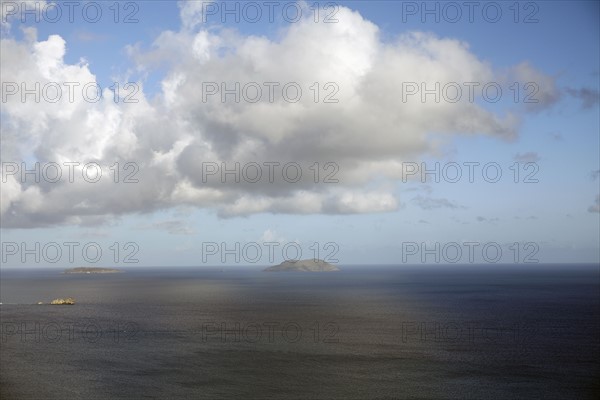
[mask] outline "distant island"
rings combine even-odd
[[[53,305],[71,305],[75,304],[75,300],[73,298],[69,297],[64,299],[61,298],[52,300],[50,304]],[[38,304],[42,304],[40,301]]]
[[[78,268],[67,269],[63,272],[66,274],[93,274],[114,273],[119,273],[123,272],[123,271],[116,269],[109,268],[87,267],[76,267]]]
[[[330,272],[339,271],[340,269],[333,265],[322,260],[308,259],[303,260],[291,260],[285,261],[278,265],[266,268],[264,271],[269,272]]]

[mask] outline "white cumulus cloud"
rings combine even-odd
[[[3,185],[1,210],[4,227],[30,227],[72,223],[84,224],[131,213],[149,212],[183,205],[213,209],[221,216],[228,217],[258,213],[362,213],[395,211],[400,205],[393,188],[401,175],[397,167],[405,160],[414,160],[437,149],[430,136],[487,135],[501,140],[516,137],[519,120],[515,115],[494,113],[470,101],[422,103],[417,96],[403,103],[401,92],[403,82],[487,82],[497,78],[493,67],[470,51],[467,43],[422,32],[410,32],[384,42],[378,26],[348,8],[340,7],[335,24],[315,24],[310,17],[286,27],[276,38],[248,35],[200,24],[201,12],[191,2],[181,5],[181,30],[160,32],[148,52],[133,44],[127,50],[139,71],[150,70],[160,64],[167,68],[158,93],[148,95],[140,81],[134,103],[114,103],[112,91],[105,87],[99,102],[86,101],[81,95],[81,87],[99,81],[85,61],[70,65],[63,60],[67,50],[65,40],[56,34],[39,40],[31,31],[22,42],[6,35],[2,40],[2,81],[28,85],[69,82],[78,84],[75,99],[69,102],[65,86],[62,98],[56,102],[21,101],[20,95],[9,96],[2,109],[2,161],[81,162],[75,169],[79,175],[84,163],[95,162],[103,167],[103,179],[95,184],[78,179],[73,183],[23,182],[9,176]],[[220,179],[206,180],[202,173],[205,162],[247,165],[266,162],[299,163],[303,175],[293,184],[278,176],[272,183],[265,178],[256,183]],[[205,96],[206,82],[224,83],[227,88],[254,82],[264,90],[258,102],[236,101],[230,94],[223,103],[219,95]],[[134,163],[136,183],[114,183],[112,166],[119,162],[121,178],[134,170],[122,170],[126,162]],[[288,82],[301,87],[302,95],[297,102],[285,101],[280,90]],[[516,67],[519,75],[538,77],[534,68],[526,64]],[[266,82],[278,82],[272,102]],[[325,182],[327,175],[334,173],[337,183]],[[546,93],[543,101],[553,101],[553,93]],[[320,93],[315,103],[315,81]],[[337,102],[323,102],[328,95]],[[375,179],[383,181],[379,186],[372,184]]]

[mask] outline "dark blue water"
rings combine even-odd
[[[538,266],[528,267],[513,266],[427,267],[375,267],[347,268],[338,273],[263,273],[257,270],[167,268],[161,269],[130,269],[124,274],[90,275],[65,275],[56,270],[2,270],[0,283],[1,353],[0,398],[5,399],[153,398],[346,399],[382,398],[439,399],[510,399],[533,398],[556,399],[597,399],[600,393],[600,287],[598,266]],[[74,306],[35,305],[69,295],[78,301]]]

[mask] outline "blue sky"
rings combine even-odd
[[[600,262],[599,169],[599,2],[519,2],[519,22],[515,24],[513,2],[497,2],[503,14],[498,23],[488,23],[479,10],[491,3],[478,1],[472,24],[465,13],[456,23],[404,13],[419,2],[367,1],[338,2],[338,24],[311,23],[310,3],[299,3],[308,17],[297,23],[262,18],[259,23],[220,23],[218,13],[201,22],[200,2],[138,1],[137,23],[115,23],[107,1],[100,22],[93,24],[77,16],[72,24],[65,17],[54,23],[21,22],[11,15],[2,26],[2,82],[88,81],[92,76],[103,89],[115,82],[134,82],[142,87],[140,104],[111,104],[110,100],[59,109],[56,104],[22,104],[16,95],[2,103],[2,162],[98,162],[105,169],[117,161],[138,163],[140,183],[131,185],[39,184],[20,181],[2,182],[2,243],[26,243],[29,248],[53,242],[99,243],[105,254],[98,266],[123,265],[123,248],[117,262],[109,258],[111,242],[138,244],[137,265],[202,265],[204,243],[225,243],[231,248],[255,242],[299,243],[308,257],[315,241],[324,255],[326,243],[335,243],[339,264],[402,264],[403,243],[445,244],[470,242],[497,243],[505,250],[502,262],[513,262],[510,243],[520,243],[519,263],[523,261],[524,245],[533,245],[539,262]],[[308,86],[321,77],[339,83],[339,105],[299,103],[299,107],[283,104],[202,104],[197,94],[205,81],[297,80]],[[340,184],[210,185],[200,183],[198,162],[263,161],[299,162],[306,175],[313,161],[338,163]],[[491,104],[478,97],[473,104],[435,106],[415,99],[403,104],[400,82],[459,82],[466,77],[481,83],[499,82],[504,90],[500,101]],[[401,181],[397,165],[415,162],[429,165],[467,162],[498,163],[504,176],[498,183],[488,183],[479,172],[472,183]],[[509,86],[513,82],[538,84],[537,104],[514,103]],[[7,254],[3,266],[50,265],[45,262]],[[537,183],[522,183],[527,162],[535,164]],[[88,265],[80,256],[71,263],[64,255],[55,266]],[[63,46],[65,54],[57,59],[39,49],[57,50]],[[119,19],[136,8],[121,1]],[[521,173],[518,184],[512,180],[516,161]],[[206,264],[221,264],[219,254],[210,256]],[[538,22],[522,23],[532,11]],[[171,103],[164,89],[174,84]],[[98,124],[81,130],[84,119]],[[420,254],[408,259],[408,263],[421,263]],[[224,264],[236,264],[231,256]]]

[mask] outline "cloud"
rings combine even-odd
[[[522,153],[517,153],[513,158],[515,161],[523,163],[534,163],[539,161],[540,159],[539,155],[535,152],[528,152],[521,154]]]
[[[520,85],[519,102],[522,102],[527,110],[533,112],[538,112],[551,107],[560,100],[561,93],[556,84],[556,78],[543,73],[535,68],[528,62],[523,62],[510,69],[508,76],[508,81],[513,82],[518,82]]]
[[[28,10],[26,21],[32,21],[41,19],[41,13],[48,4],[46,0],[19,0],[21,1],[0,0],[0,32],[9,34],[11,27],[11,20],[19,19],[23,14],[20,10]]]
[[[261,236],[258,241],[260,243],[271,242],[275,242],[282,243],[286,242],[286,239],[278,234],[277,232],[269,228],[269,229],[265,230]]]
[[[3,147],[0,151],[3,161],[80,162],[74,173],[81,176],[84,163],[95,162],[102,167],[103,180],[93,184],[79,179],[73,183],[23,182],[10,176],[2,188],[1,210],[4,227],[28,228],[68,224],[94,224],[123,215],[182,207],[213,209],[221,218],[262,213],[313,214],[317,213],[338,214],[390,212],[400,208],[395,188],[401,174],[395,166],[407,160],[415,161],[437,150],[437,137],[488,136],[502,141],[516,137],[520,119],[511,114],[498,114],[465,99],[455,103],[421,102],[417,96],[404,103],[399,91],[403,82],[489,82],[498,77],[491,65],[471,52],[467,43],[422,32],[407,32],[390,41],[383,41],[378,26],[348,8],[340,7],[337,24],[315,24],[310,17],[282,29],[277,39],[243,34],[222,27],[203,27],[193,1],[181,5],[182,29],[159,33],[148,52],[133,44],[128,50],[139,71],[150,70],[161,64],[167,67],[158,93],[148,94],[140,81],[135,103],[113,102],[113,93],[106,87],[99,102],[87,102],[80,95],[71,103],[65,94],[57,103],[21,101],[20,96],[11,96],[2,106]],[[65,63],[67,43],[57,34],[38,41],[33,32],[21,41],[6,35],[1,39],[3,81],[43,86],[50,82],[77,82],[81,86],[99,81],[85,60],[75,64]],[[207,162],[247,165],[271,162],[300,164],[303,175],[293,184],[281,178],[281,170],[273,182],[263,179],[256,183],[217,179],[204,181],[202,171]],[[203,98],[206,82],[223,82],[229,88],[255,81],[264,91],[258,102],[234,101],[231,94],[223,104],[219,95]],[[118,162],[122,179],[129,172],[122,168],[129,162],[136,164],[138,183],[113,182],[114,166]],[[296,83],[304,92],[297,102],[285,101],[280,90],[287,83]],[[430,208],[462,208],[445,199],[423,199],[418,205]],[[550,79],[527,64],[516,67],[519,75]],[[269,101],[264,82],[280,82],[274,101]],[[554,101],[553,86],[543,84],[545,103]],[[336,183],[325,183],[324,178],[335,170]],[[320,100],[315,103],[313,85],[318,82]],[[325,95],[333,95],[338,103],[323,103]],[[178,227],[165,225],[156,228],[176,231]],[[320,174],[315,182],[314,164]]]
[[[477,216],[476,219],[479,222],[483,222],[494,223],[500,220],[496,217],[494,218],[488,218],[480,216]]]
[[[411,200],[416,204],[423,209],[430,210],[439,208],[462,209],[466,209],[466,207],[461,205],[456,204],[456,203],[444,198],[432,198],[421,196],[416,196]]]
[[[600,93],[597,89],[585,88],[573,89],[575,88],[567,88],[566,92],[573,97],[581,101],[581,105],[583,109],[591,109],[596,105],[600,103]]]
[[[598,195],[595,200],[595,204],[591,205],[588,209],[588,212],[593,213],[600,213],[600,195]]]
[[[175,235],[193,235],[196,233],[194,229],[188,225],[185,221],[177,220],[169,220],[139,226],[139,229],[150,230],[162,230]]]
[[[83,30],[76,30],[73,35],[74,39],[80,42],[102,42],[106,41],[109,37],[108,35],[99,34]]]
[[[408,187],[404,189],[404,192],[422,191],[429,195],[433,193],[433,189],[431,185],[421,183],[416,187]]]
[[[106,238],[110,237],[110,233],[108,231],[104,230],[86,230],[88,231],[84,231],[81,235],[81,237],[86,238]]]

